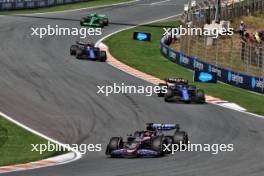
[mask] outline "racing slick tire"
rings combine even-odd
[[[70,55],[76,55],[76,50],[77,52],[78,46],[76,45],[72,45],[70,49]]]
[[[108,145],[107,146],[106,152],[105,153],[106,155],[110,155],[113,150],[117,150],[123,148],[123,141],[122,137],[112,137],[110,140]]]
[[[161,87],[167,87],[167,84],[163,83],[159,83],[158,85],[160,88],[159,92],[157,94],[158,97],[164,97],[165,93],[163,92],[162,91]]]
[[[195,102],[199,104],[201,104],[205,103],[205,94],[203,90],[199,89],[197,89],[196,92]]]
[[[105,26],[104,20],[99,20],[99,22],[98,22],[102,28]]]
[[[160,156],[164,155],[163,149],[164,139],[162,136],[156,136],[158,137],[154,137],[151,142],[151,147],[153,150],[157,152],[157,156]]]
[[[173,144],[176,144],[180,147],[179,145],[181,144],[185,144],[186,146],[188,143],[189,138],[188,140],[188,134],[184,131],[178,131],[172,136],[173,140]],[[183,149],[182,147],[181,149]],[[185,149],[187,149],[186,147]]]
[[[76,57],[77,59],[81,59],[82,55],[82,50],[78,48],[76,51]]]
[[[107,56],[105,51],[100,51],[100,54],[99,61],[104,62],[107,60]]]
[[[91,19],[88,17],[83,17],[82,19],[81,17],[80,24],[82,26],[84,22],[89,22]]]
[[[108,18],[106,18],[102,21],[104,22],[104,26],[108,26],[109,25],[109,21]]]
[[[164,101],[166,102],[170,102],[173,100],[171,100],[173,97],[173,91],[170,87],[169,89],[168,87],[167,92],[164,96]]]
[[[164,144],[168,145],[169,150],[167,150],[164,148],[163,150],[165,154],[170,154],[172,149],[173,139],[173,137],[171,136],[166,136],[165,135]]]

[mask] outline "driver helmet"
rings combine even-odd
[[[151,135],[152,134],[148,131],[145,131],[144,133],[144,137],[150,137]]]

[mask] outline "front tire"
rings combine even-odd
[[[157,94],[158,97],[164,97],[165,93],[161,90],[163,90],[162,87],[166,87],[167,89],[168,85],[164,83],[159,83],[158,85],[160,88],[159,92]]]
[[[81,26],[83,26],[83,23],[88,22],[91,20],[89,17],[83,17],[85,18],[81,18],[80,23]]]
[[[199,104],[204,104],[205,102],[205,94],[203,90],[199,89],[197,89],[196,92],[195,102]]]
[[[164,141],[162,136],[158,136],[154,138],[153,137],[151,144],[151,148],[159,154],[156,155],[160,156],[164,155],[163,149],[163,145]]]
[[[78,48],[76,51],[76,57],[77,59],[81,59],[82,55],[82,50]]]
[[[101,62],[105,62],[107,60],[107,56],[105,51],[100,51],[100,60]]]
[[[99,20],[99,22],[98,22],[101,27],[103,28],[104,26],[105,25],[103,20]]]
[[[165,150],[165,147],[163,150],[165,154],[170,154],[172,149],[173,141],[173,137],[171,136],[165,136],[164,144],[168,145],[169,150]]]
[[[77,52],[78,46],[76,45],[72,45],[70,49],[70,55],[76,55],[76,50]]]
[[[173,138],[173,144],[179,145],[178,146],[180,150],[180,144],[188,145],[188,139],[189,141],[188,134],[184,131],[178,131],[172,136]],[[183,149],[182,147],[181,149]]]
[[[106,153],[104,154],[109,155],[110,155],[112,151],[117,150],[123,148],[123,141],[122,137],[112,137],[110,140],[109,144],[107,146]]]
[[[104,26],[108,26],[109,25],[109,21],[108,18],[106,18],[102,21],[104,22]]]

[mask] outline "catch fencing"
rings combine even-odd
[[[229,69],[220,67],[220,66],[213,64],[210,63],[199,58],[190,56],[178,51],[173,48],[172,48],[168,45],[171,43],[171,39],[168,38],[170,37],[165,36],[161,39],[160,46],[160,50],[163,55],[170,60],[175,63],[182,66],[192,70],[196,70],[208,72],[212,72],[217,74],[217,79],[222,82],[238,87],[260,93],[264,93],[264,78],[249,75]]]
[[[259,44],[252,42],[250,42],[243,38],[228,36],[221,37],[221,39],[214,39],[212,45],[208,45],[208,36],[194,36],[196,35],[190,36],[186,35],[181,37],[180,41],[175,43],[170,47],[173,47],[179,51],[184,53],[189,56],[194,57],[200,58],[205,61],[214,65],[240,72],[253,76],[264,77],[264,44]]]
[[[230,36],[222,36],[216,39],[214,39],[211,45],[208,45],[208,36],[187,36],[181,36],[179,43],[174,46],[177,50],[189,56],[201,58],[203,60],[212,64],[225,68],[244,73],[250,75],[260,77],[264,77],[264,40],[260,43],[254,42],[249,42],[245,37],[240,38],[238,35]],[[264,0],[248,0],[238,1],[240,0],[232,1],[222,1],[221,8],[220,12],[221,20],[231,21],[235,18],[242,16],[252,15],[264,11]],[[192,7],[183,13],[182,18],[185,25],[189,24],[193,27],[198,27],[203,28],[205,24],[209,24],[215,19],[215,15],[216,9],[214,4],[210,1],[204,1]]]
[[[220,14],[221,19],[224,20],[231,20],[238,17],[250,15],[255,14],[253,13],[263,12],[264,8],[264,0],[222,0]],[[207,0],[204,0],[187,10],[182,14],[182,18],[185,23],[192,22],[192,24],[198,27],[203,27],[204,24],[208,24],[212,22],[215,18],[215,14],[216,10],[215,5],[215,0],[211,1]]]

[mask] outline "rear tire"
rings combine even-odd
[[[187,145],[188,143],[188,139],[189,141],[188,136],[188,134],[186,132],[182,131],[178,131],[172,136],[173,138],[173,144],[177,144],[180,148],[180,144],[184,144]],[[181,149],[183,149],[182,147]]]
[[[167,102],[171,102],[172,101],[171,98],[173,98],[173,92],[171,88],[169,88],[168,87],[167,92],[164,96],[164,101]]]

